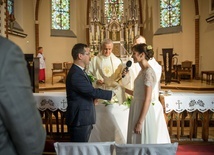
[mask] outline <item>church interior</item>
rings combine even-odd
[[[167,106],[164,112],[170,134],[171,142],[178,142],[179,146],[214,146],[214,60],[214,50],[213,46],[214,40],[214,0],[104,0],[62,0],[58,1],[54,0],[0,0],[0,35],[7,38],[17,44],[22,50],[25,56],[30,76],[34,94],[38,93],[51,98],[61,98],[65,91],[65,81],[67,73],[73,62],[71,54],[72,47],[77,43],[84,43],[90,46],[91,57],[95,57],[100,52],[102,41],[106,38],[110,38],[114,44],[113,53],[125,63],[132,54],[131,50],[135,36],[140,35],[145,36],[147,44],[152,46],[154,53],[154,57],[158,63],[162,66],[162,72],[160,84],[161,95],[160,100],[165,108],[167,101],[177,94],[181,94],[182,98],[177,98],[174,105],[178,106],[174,111],[167,112]],[[43,110],[39,109],[47,132],[47,143],[43,154],[55,154],[53,146],[53,142],[60,141],[67,141],[67,128],[64,122],[64,109],[50,110]],[[37,48],[43,46],[46,66],[45,71],[46,83],[39,83],[38,77],[39,63],[37,56]],[[201,102],[209,107],[203,107],[193,111],[189,109],[194,97],[198,99],[195,104],[199,106]],[[179,113],[179,105],[184,99],[189,98],[189,107],[183,111]],[[65,96],[61,103],[63,108]],[[58,69],[54,68],[58,63]],[[110,139],[116,141],[119,139]],[[119,134],[123,134],[122,130]]]

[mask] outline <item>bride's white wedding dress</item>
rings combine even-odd
[[[155,75],[154,71],[150,66],[148,69],[140,71],[134,83],[134,92],[129,114],[128,131],[127,143],[134,144],[155,144],[166,143],[170,143],[170,139],[165,119],[164,117],[163,108],[159,100],[159,96],[158,85]],[[145,98],[145,85],[150,86],[152,86],[153,90],[152,95],[152,100],[149,107],[146,117],[142,124],[142,134],[135,134],[134,132],[134,128],[138,120],[143,105],[143,101]]]

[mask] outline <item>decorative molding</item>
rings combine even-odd
[[[214,22],[214,13],[213,15],[207,18],[206,19],[207,23],[209,23]]]
[[[160,28],[155,32],[155,35],[172,34],[170,33],[178,33],[182,32],[182,26],[174,26],[174,27]]]
[[[64,37],[77,38],[77,37],[72,30],[61,30],[51,29],[51,36],[54,37]]]
[[[8,34],[13,35],[24,38],[28,37],[27,36],[26,32],[25,34],[23,28],[21,27],[17,21],[12,21],[14,22],[10,22],[8,23],[12,25],[8,26]]]
[[[8,33],[8,34],[13,35],[24,38],[28,37],[27,36],[27,34],[20,32],[21,31],[11,30],[9,28]]]
[[[114,3],[109,3],[108,10],[111,15],[111,16],[106,15],[109,13],[105,13],[105,8],[103,7],[104,3],[100,2],[104,0],[91,0],[90,3],[88,12],[89,14],[89,22],[87,26],[88,33],[89,43],[91,50],[92,55],[95,53],[99,52],[101,47],[100,45],[104,38],[111,38],[113,42],[119,41],[120,43],[120,47],[118,44],[118,49],[121,48],[120,50],[123,49],[127,49],[127,51],[131,51],[131,49],[133,42],[134,36],[139,35],[143,26],[142,22],[143,21],[138,19],[142,19],[141,15],[139,13],[139,4],[141,0],[132,0],[124,1],[124,6],[123,11],[125,12],[121,15],[118,15],[118,6],[122,3],[118,1],[114,1]],[[121,57],[124,53],[125,52],[121,51],[120,51]],[[119,18],[117,17],[120,16]],[[88,27],[89,24],[89,29]]]

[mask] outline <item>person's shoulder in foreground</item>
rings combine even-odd
[[[29,76],[23,54],[20,48],[15,44],[7,39],[0,36],[0,145],[0,155],[41,155],[43,151],[45,143],[46,135],[44,128],[42,124],[42,120],[38,110],[36,107],[36,102],[33,95]]]

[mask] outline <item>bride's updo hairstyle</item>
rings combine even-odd
[[[132,50],[138,52],[140,54],[144,52],[145,54],[145,59],[148,60],[152,58],[153,58],[154,54],[154,52],[151,45],[148,45],[144,43],[140,44],[137,44],[132,47]]]

